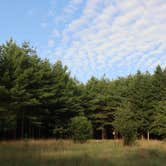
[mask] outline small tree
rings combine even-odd
[[[164,101],[159,102],[159,103],[156,107],[156,111],[154,115],[154,120],[151,126],[151,131],[152,133],[157,135],[161,138],[165,139],[166,137],[166,100]]]
[[[71,121],[70,129],[71,129],[72,138],[75,142],[79,142],[83,143],[87,141],[90,137],[91,139],[92,133],[92,126],[91,122],[85,117],[83,116],[78,116],[71,119]]]
[[[126,102],[115,112],[114,116],[114,120],[113,123],[112,123],[116,131],[117,131],[122,135],[124,143],[124,145],[131,145],[135,142],[137,134],[137,131],[138,125],[135,119],[135,115],[131,108],[131,103],[127,102]]]

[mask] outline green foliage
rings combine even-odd
[[[88,119],[86,117],[82,116],[78,116],[71,119],[70,129],[72,134],[72,139],[77,142],[77,141],[83,143],[87,141],[87,140],[91,138],[92,134],[92,126],[90,121],[88,121]]]
[[[154,115],[154,120],[151,126],[152,130],[151,128],[151,132],[156,134],[160,136],[162,138],[166,138],[166,100],[161,102],[160,102],[156,108],[155,117]]]
[[[154,95],[152,91],[152,79],[151,75],[147,72],[144,74],[139,71],[138,71],[133,80],[133,83],[131,87],[131,96],[130,94],[129,99],[133,105],[135,117],[139,124],[138,128],[139,134],[139,135],[143,135],[147,133],[150,129],[150,126],[153,120],[152,117],[154,111],[153,110],[153,101]]]
[[[112,123],[116,131],[120,133],[123,138],[124,142],[124,145],[132,145],[136,139],[137,134],[138,122],[136,120],[135,113],[134,115],[133,109],[131,103],[127,102],[126,102],[115,112],[114,116],[114,120],[113,123]]]
[[[107,138],[107,129],[108,131],[111,127],[111,122],[113,118],[113,112],[116,108],[117,105],[116,98],[112,93],[110,87],[110,81],[104,77],[100,80],[94,77],[92,77],[88,82],[86,85],[85,89],[85,93],[83,97],[84,106],[85,110],[85,115],[92,121],[94,133],[96,135],[95,133],[102,133],[98,136],[97,134],[96,138],[103,138],[101,139]]]
[[[77,89],[77,83],[74,79],[70,77],[70,73],[67,71],[67,67],[62,65],[63,64],[59,61],[53,65],[48,62],[48,60],[42,60],[37,57],[35,51],[30,47],[28,43],[23,43],[23,46],[18,46],[12,39],[5,44],[1,46],[0,53],[0,106],[1,122],[0,120],[1,127],[0,131],[1,135],[5,135],[10,132],[10,137],[14,138],[19,137],[23,138],[26,134],[29,137],[41,137],[42,134],[45,137],[52,137],[53,135],[57,136],[54,129],[60,126],[60,127],[65,130],[60,132],[66,133],[69,124],[70,118],[79,114],[83,110],[80,106],[79,96],[80,94],[79,89]],[[7,126],[9,126],[9,118],[13,129],[11,132],[11,127],[7,129]]]
[[[25,134],[29,138],[45,138],[49,137],[64,138],[69,138],[70,134],[70,119],[79,115],[83,115],[91,121],[93,130],[93,137],[98,139],[101,138],[113,138],[112,131],[114,130],[113,121],[118,123],[116,127],[123,122],[123,126],[128,129],[129,133],[135,135],[131,126],[134,126],[137,121],[137,132],[139,136],[148,133],[154,137],[152,138],[165,138],[165,118],[166,82],[166,69],[162,69],[159,65],[155,70],[154,74],[137,72],[135,75],[130,75],[126,77],[120,77],[115,80],[109,80],[104,76],[100,79],[93,77],[85,84],[79,82],[74,78],[72,78],[67,67],[62,65],[61,61],[57,61],[55,64],[51,64],[47,59],[43,60],[38,57],[36,52],[26,41],[22,45],[18,45],[11,39],[0,47],[0,139],[13,138],[25,138]],[[126,100],[133,104],[130,108],[128,104],[124,104]],[[128,121],[132,116],[135,121],[131,120]],[[119,116],[122,121],[117,121]],[[114,120],[114,113],[116,119]]]

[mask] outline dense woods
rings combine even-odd
[[[166,69],[157,66],[153,74],[148,73],[150,72],[142,73],[139,71],[135,74],[124,77],[120,77],[115,80],[109,80],[104,76],[100,79],[93,77],[84,84],[71,77],[70,73],[67,67],[62,65],[63,64],[59,61],[52,65],[48,60],[41,60],[34,49],[30,47],[28,43],[24,42],[21,46],[16,44],[13,40],[11,40],[0,46],[0,139],[42,138],[70,138],[70,125],[72,117],[81,116],[85,116],[92,123],[93,133],[93,138],[101,139],[108,138],[114,138],[113,131],[115,131],[115,137],[121,137],[121,133],[127,131],[131,133],[134,131],[139,138],[144,137],[149,138],[161,139],[166,137]]]

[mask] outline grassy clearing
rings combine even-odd
[[[100,141],[92,140],[85,144],[75,144],[71,141],[67,140],[66,141],[62,140],[38,140],[36,141],[32,140],[27,141],[0,142],[0,165],[3,166],[115,166],[165,166],[166,162],[166,143],[159,141],[138,141],[136,145],[132,147],[123,147],[122,142],[120,141],[111,141],[113,140]]]

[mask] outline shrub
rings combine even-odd
[[[70,130],[71,130],[72,138],[75,142],[79,142],[83,143],[87,141],[90,137],[91,139],[92,133],[92,125],[91,123],[86,117],[82,116],[77,116],[79,117],[75,117],[71,119]]]

